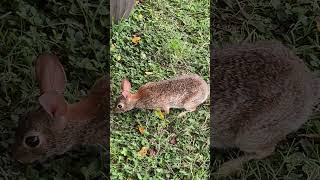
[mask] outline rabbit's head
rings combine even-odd
[[[36,160],[39,160],[51,154],[58,153],[55,139],[57,138],[56,134],[62,132],[66,125],[66,117],[68,105],[64,98],[63,93],[65,91],[66,83],[66,78],[64,70],[57,57],[47,54],[39,57],[37,62],[36,69],[37,79],[39,83],[41,95],[38,100],[41,106],[38,110],[29,113],[25,115],[20,119],[17,131],[16,132],[16,141],[12,148],[13,156],[14,158],[23,163],[30,163]]]
[[[74,104],[68,104],[64,98],[63,94],[66,86],[66,77],[63,67],[56,56],[49,55],[45,55],[38,58],[36,69],[37,79],[39,83],[41,95],[38,100],[40,105],[40,108],[27,114],[20,119],[16,134],[16,140],[12,147],[12,154],[15,159],[22,163],[31,163],[38,160],[41,161],[55,154],[62,154],[71,149],[73,146],[83,144],[94,144],[104,142],[105,132],[103,114],[106,109],[105,98],[108,93],[107,83],[108,78],[105,76],[97,81],[90,91],[87,97]]]
[[[131,110],[135,107],[135,104],[137,100],[138,99],[136,94],[132,94],[130,93],[131,85],[128,79],[126,78],[122,80],[121,87],[121,95],[117,98],[116,103],[116,107],[115,105],[114,111],[117,113],[122,113]]]
[[[17,160],[22,163],[31,163],[37,160],[43,160],[48,157],[54,154],[61,154],[70,149],[71,147],[67,147],[61,148],[61,143],[56,140],[64,137],[58,137],[63,135],[63,121],[65,120],[60,120],[55,117],[51,117],[42,107],[38,110],[29,113],[21,119],[20,119],[18,128],[16,133],[15,142],[13,146],[13,157]]]

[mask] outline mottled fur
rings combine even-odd
[[[280,140],[284,139],[287,134],[298,129],[301,125],[307,121],[312,112],[312,107],[317,103],[318,93],[318,81],[304,64],[303,61],[293,54],[285,47],[277,42],[266,41],[253,44],[243,44],[231,46],[220,49],[214,49],[214,54],[211,65],[212,90],[211,93],[211,124],[212,130],[211,145],[216,148],[229,148],[236,147],[248,154],[225,163],[217,172],[225,175],[231,173],[245,162],[252,159],[261,159],[268,156],[273,153],[276,145]]]
[[[155,82],[150,82],[140,87],[138,91],[134,94],[130,94],[129,97],[124,97],[122,94],[117,100],[116,105],[116,112],[125,112],[130,110],[134,108],[151,109],[161,108],[163,110],[168,114],[170,108],[185,108],[189,112],[193,111],[202,103],[206,100],[209,94],[209,87],[205,81],[199,76],[194,74],[188,75],[183,75],[166,80]],[[122,108],[118,108],[119,103],[124,106]]]

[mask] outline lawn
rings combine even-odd
[[[106,1],[102,0],[97,1],[77,0],[58,1],[52,0],[1,0],[0,5],[0,133],[0,179],[91,179],[95,178],[102,179],[106,176],[106,171],[103,167],[106,158],[103,148],[93,147],[83,147],[77,151],[69,152],[64,155],[53,157],[42,164],[23,166],[11,159],[7,149],[14,140],[14,132],[20,116],[38,107],[37,97],[39,96],[39,90],[35,78],[34,66],[37,56],[44,52],[49,52],[57,54],[66,71],[68,82],[65,97],[71,103],[86,95],[88,90],[93,84],[96,79],[106,73],[109,54],[109,45],[106,36],[108,29],[108,13]]]
[[[209,0],[196,1],[178,0],[156,0],[152,1],[140,1],[137,5],[131,17],[117,25],[113,26],[111,51],[112,59],[110,70],[111,74],[111,98],[113,107],[116,98],[120,93],[120,85],[122,78],[128,77],[132,84],[133,91],[137,90],[140,86],[147,82],[161,80],[185,73],[198,73],[209,83],[209,42],[210,37],[209,28]],[[121,114],[112,114],[111,119],[111,179],[207,179],[209,164],[209,100],[198,107],[197,111],[188,114],[182,119],[176,118],[181,109],[172,110],[163,120],[154,110],[134,110]],[[143,148],[148,149],[146,155],[138,153]],[[138,127],[144,128],[144,133],[138,132]]]
[[[242,41],[247,41],[251,42],[259,40],[270,39],[275,39],[279,40],[292,49],[300,58],[304,59],[307,65],[314,71],[320,71],[320,21],[317,28],[316,17],[320,15],[320,1],[316,0],[295,1],[281,1],[273,0],[269,1],[247,0],[243,0],[229,1],[215,1],[213,8],[213,18],[214,22],[213,39],[215,46],[221,46],[222,43],[234,43]],[[305,133],[316,134],[320,134],[320,123],[319,118],[315,117],[310,119],[299,131],[290,135],[282,142],[278,145],[275,153],[271,156],[263,160],[258,160],[252,161],[245,166],[244,170],[229,179],[288,179],[292,180],[297,179],[319,179],[320,175],[320,147],[318,139],[298,138],[297,134]],[[216,154],[216,159],[211,162],[216,167],[227,158],[239,156],[239,152],[233,151],[226,155]]]

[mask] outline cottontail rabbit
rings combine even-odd
[[[37,160],[43,161],[45,158],[55,154],[62,154],[70,149],[74,146],[84,144],[106,144],[107,138],[107,128],[105,120],[105,114],[106,106],[105,104],[108,100],[108,80],[107,75],[96,82],[92,88],[88,96],[79,102],[72,104],[68,104],[65,100],[63,95],[66,85],[66,76],[63,68],[56,56],[46,54],[39,57],[37,62],[36,71],[37,77],[40,87],[41,95],[38,100],[41,106],[38,110],[28,113],[19,121],[19,125],[17,130],[15,143],[12,147],[12,154],[15,159],[23,163],[31,163]]]
[[[182,75],[171,79],[154,82],[150,82],[140,87],[136,93],[132,94],[130,92],[131,85],[128,79],[123,79],[121,87],[122,91],[121,96],[118,97],[116,103],[115,112],[125,112],[130,110],[134,108],[153,109],[159,108],[165,112],[165,114],[168,114],[170,108],[183,108],[187,110],[179,114],[179,118],[183,116],[188,112],[195,111],[197,107],[206,100],[209,94],[209,87],[207,83],[199,76],[194,74],[188,75]]]
[[[312,107],[318,102],[319,92],[318,81],[301,60],[280,43],[271,41],[262,41],[257,43],[236,45],[214,50],[214,54],[211,65],[212,90],[211,121],[212,132],[211,145],[215,148],[231,148],[236,147],[247,154],[243,156],[226,162],[218,169],[218,174],[227,175],[239,169],[244,162],[254,159],[262,159],[272,154],[275,149],[276,144],[281,140],[285,138],[287,134],[298,129],[308,118],[312,113]]]

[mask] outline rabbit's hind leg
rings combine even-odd
[[[230,160],[222,164],[218,170],[215,174],[219,175],[220,176],[229,176],[242,169],[243,164],[244,164],[251,160],[256,159],[262,159],[270,155],[274,152],[275,146],[268,146],[270,147],[266,148],[265,147],[255,151],[254,153],[247,153],[247,154],[240,157],[239,158]]]
[[[170,107],[168,106],[164,106],[160,109],[165,113],[163,114],[168,115],[170,111]]]
[[[178,118],[181,118],[185,116],[188,112],[192,112],[196,110],[197,107],[192,106],[194,107],[188,106],[187,107],[183,107],[187,110],[182,112],[178,115]]]

